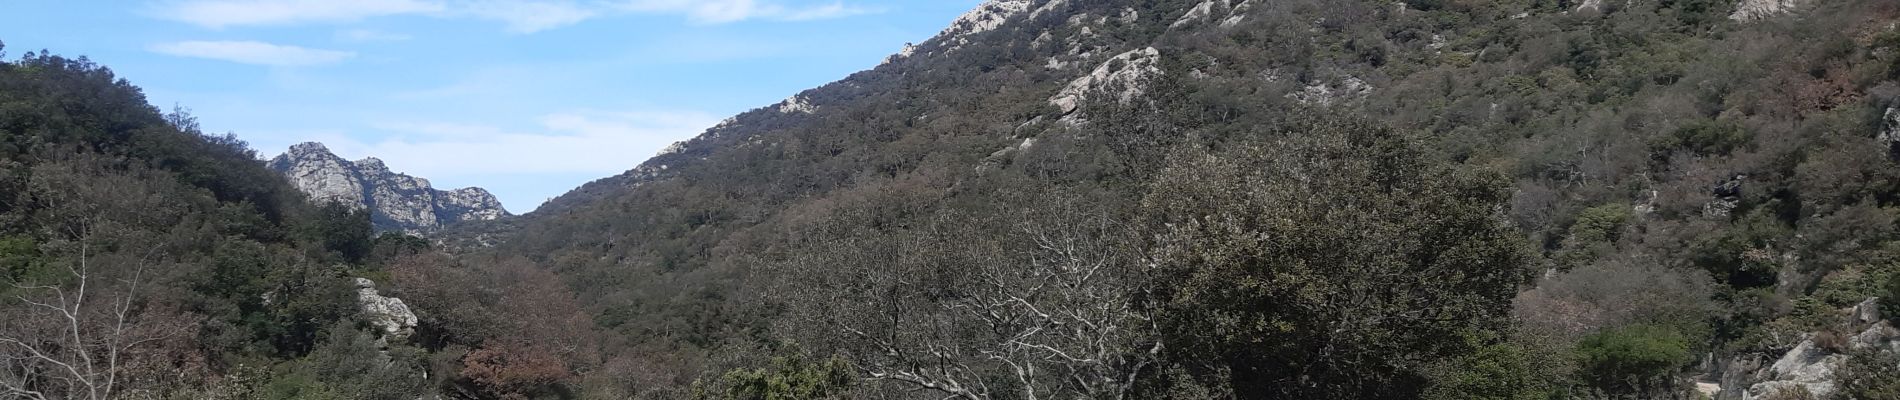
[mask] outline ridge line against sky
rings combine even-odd
[[[90,57],[144,88],[150,101],[166,110],[175,105],[191,110],[209,132],[234,132],[268,158],[296,143],[317,140],[347,159],[381,158],[395,171],[429,179],[443,189],[477,186],[493,191],[512,212],[522,213],[585,182],[627,171],[671,143],[692,137],[725,118],[872,67],[907,43],[924,41],[979,2],[976,0],[153,0],[125,2],[8,2],[0,12],[28,16],[0,26],[0,38],[14,55],[44,48],[61,55]]]

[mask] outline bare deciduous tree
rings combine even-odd
[[[49,222],[48,242],[41,245],[47,267],[23,280],[7,282],[0,295],[0,373],[0,398],[47,399],[105,399],[123,396],[129,389],[165,380],[160,376],[179,367],[164,360],[177,359],[161,343],[196,325],[194,319],[154,300],[154,281],[169,244],[177,238],[154,230],[168,228],[167,212],[157,208],[164,199],[128,175],[85,173],[58,164],[38,170],[33,183],[34,199]]]
[[[989,235],[990,230],[975,227],[994,221],[953,213],[889,243],[840,243],[807,262],[815,268],[832,267],[827,277],[800,274],[814,279],[806,292],[828,297],[801,301],[815,308],[810,317],[843,334],[842,345],[854,354],[854,362],[870,378],[963,399],[1014,398],[1126,398],[1161,350],[1154,317],[1140,301],[1144,298],[1145,266],[1131,251],[1118,224],[1107,215],[1087,211],[1073,198],[1061,197],[1039,208],[1049,211],[1021,215],[1011,235]]]
[[[0,387],[7,397],[30,398],[108,399],[123,388],[127,370],[140,347],[166,339],[178,333],[178,327],[147,323],[140,285],[146,283],[146,269],[156,248],[133,265],[129,274],[115,277],[98,271],[90,244],[81,242],[77,260],[65,268],[67,284],[12,284],[16,292],[10,326],[0,332]]]

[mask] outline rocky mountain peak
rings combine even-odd
[[[269,168],[283,174],[292,184],[318,202],[337,202],[353,208],[370,210],[372,222],[378,231],[402,231],[416,233],[431,231],[457,222],[498,219],[510,215],[492,194],[481,188],[464,188],[446,191],[434,189],[428,180],[390,171],[382,160],[372,157],[353,162],[345,160],[331,152],[323,144],[311,142],[291,146],[288,151],[268,162]]]
[[[383,161],[374,157],[369,157],[353,162],[359,167],[366,170],[387,171],[389,170]]]

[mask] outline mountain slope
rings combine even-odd
[[[872,370],[865,394],[900,396],[906,389],[977,398],[1044,392],[1088,397],[1102,392],[1053,382],[1103,368],[1142,376],[1118,393],[1150,397],[1467,398],[1482,390],[1645,396],[1676,392],[1692,374],[1721,384],[1720,397],[1762,396],[1775,387],[1825,388],[1763,368],[1820,333],[1866,335],[1875,346],[1888,339],[1881,323],[1830,318],[1883,293],[1894,272],[1892,213],[1900,192],[1881,122],[1900,97],[1893,73],[1900,50],[1893,4],[1877,1],[1796,2],[1771,10],[1723,1],[1112,1],[1010,0],[986,2],[935,37],[874,68],[736,117],[626,173],[588,184],[489,234],[502,241],[476,253],[527,257],[564,276],[606,328],[627,341],[612,352],[660,370],[715,371],[764,363],[758,349],[781,351],[787,338],[870,369],[921,361],[883,359],[906,343],[973,350],[989,337],[904,321],[952,321],[984,295],[971,288],[1009,264],[1037,272],[1043,256],[1015,245],[1064,235],[1017,235],[1035,228],[1106,219],[1133,238],[1101,234],[1104,263],[1147,273],[1117,276],[1115,287],[1141,294],[1119,304],[1181,317],[1153,321],[1155,332],[1103,351],[1132,362],[1107,366],[1051,365],[1038,385],[996,358],[974,354],[930,360],[966,367],[970,376],[919,370]],[[1458,207],[1491,203],[1512,234],[1495,238]],[[1456,374],[1481,365],[1550,372],[1499,383]],[[1432,335],[1405,335],[1356,318],[1413,318],[1448,315],[1417,322]],[[1661,360],[1625,360],[1616,349],[1639,344],[1671,349]],[[1425,282],[1381,281],[1389,272],[1442,273],[1457,271]],[[651,377],[653,387],[684,386],[690,374]],[[1332,237],[1336,247],[1273,238]],[[1312,224],[1363,228],[1360,236],[1319,229]],[[1390,255],[1357,240],[1391,239]],[[1125,353],[1163,342],[1153,359]],[[1502,249],[1515,240],[1531,255],[1521,259]],[[1436,339],[1391,347],[1394,337]],[[1466,233],[1411,237],[1410,231]],[[1491,196],[1500,181],[1508,199]]]
[[[283,398],[282,392],[323,392],[356,399],[385,395],[412,398],[424,392],[416,363],[399,360],[341,367],[336,359],[361,359],[402,346],[376,345],[377,335],[358,329],[356,295],[345,274],[365,272],[381,246],[371,240],[368,216],[341,208],[313,206],[277,174],[260,165],[256,153],[234,137],[204,135],[192,117],[178,109],[166,114],[148,104],[141,90],[89,60],[29,52],[16,61],[0,62],[0,222],[0,340],[0,398]],[[323,369],[323,382],[312,382],[303,375]]]
[[[427,180],[389,171],[379,159],[370,158],[353,162],[341,159],[319,143],[303,143],[291,147],[287,152],[272,159],[266,166],[290,179],[292,184],[317,201],[341,203],[354,209],[368,209],[374,226],[379,231],[421,232],[434,230],[459,222],[496,220],[510,215],[493,195],[480,188],[465,188],[447,191],[433,189]]]

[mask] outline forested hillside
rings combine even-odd
[[[15,61],[0,62],[0,216],[0,362],[0,399],[208,398],[411,398],[424,391],[426,361],[412,356],[418,352],[381,344],[359,311],[350,275],[373,275],[391,255],[418,244],[395,236],[371,240],[368,216],[337,205],[316,207],[258,160],[258,155],[233,136],[200,133],[196,120],[179,109],[165,114],[147,103],[142,91],[88,60],[29,51]]]
[[[734,118],[628,173],[587,184],[523,219],[461,231],[475,257],[522,256],[564,277],[604,333],[604,363],[629,396],[790,396],[1018,398],[1659,398],[1784,396],[1894,398],[1894,333],[1875,308],[1896,291],[1894,213],[1900,175],[1893,160],[1900,40],[1893,1],[1649,1],[1109,1],[1001,0],[986,3],[942,33],[875,68]]]
[[[525,216],[457,225],[430,240],[372,233],[368,215],[310,203],[233,136],[205,135],[185,112],[160,113],[130,84],[91,62],[34,52],[0,65],[0,318],[0,398],[773,399],[849,398],[1738,399],[1900,399],[1900,163],[1900,3],[1887,0],[1404,0],[991,0],[877,67],[732,118],[624,174],[589,183]]]

